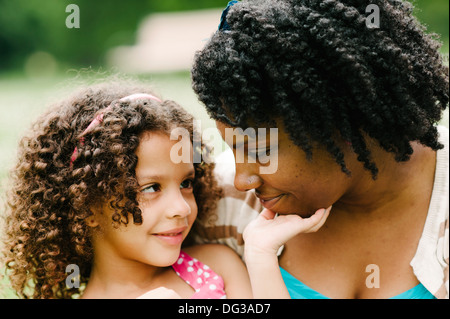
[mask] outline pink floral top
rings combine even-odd
[[[206,265],[182,251],[181,251],[178,259],[172,266],[178,276],[180,277],[195,290],[195,292],[191,299],[226,299],[226,294],[224,290],[224,283],[222,277],[217,274]]]

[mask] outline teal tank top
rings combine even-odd
[[[292,299],[329,299],[329,298],[307,286],[294,277],[289,273],[281,267],[280,268],[281,274],[290,295]],[[398,295],[389,299],[436,299],[420,282],[418,285]]]

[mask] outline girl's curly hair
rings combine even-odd
[[[80,293],[80,289],[67,287],[65,280],[67,276],[66,267],[75,263],[80,269],[81,290],[88,280],[93,256],[89,229],[84,220],[93,213],[90,209],[100,202],[114,208],[112,222],[118,226],[129,223],[130,217],[135,224],[141,224],[142,218],[137,199],[138,186],[135,173],[138,158],[135,153],[142,134],[148,131],[160,131],[169,134],[174,127],[186,128],[190,133],[192,139],[201,134],[194,134],[193,117],[173,101],[138,100],[131,102],[123,102],[118,100],[133,93],[152,93],[146,87],[120,82],[103,83],[84,89],[52,108],[35,123],[30,133],[20,141],[17,164],[12,173],[12,184],[7,197],[7,208],[3,254],[7,274],[14,289],[21,298],[70,298]],[[207,216],[215,209],[216,202],[222,194],[213,176],[214,165],[208,159],[194,164],[196,174],[193,187],[198,209],[198,217]],[[81,146],[78,137],[94,118],[97,112],[104,109],[110,105],[111,109],[104,113],[103,123],[88,135]],[[204,160],[209,150],[200,142],[192,145],[202,145],[194,152],[201,152]],[[76,145],[81,150],[71,166],[70,159]]]
[[[235,127],[246,127],[263,124],[276,125],[274,120],[281,120],[292,141],[304,151],[309,159],[312,155],[312,145],[318,143],[324,146],[340,166],[342,171],[350,175],[345,163],[343,153],[337,142],[340,138],[350,143],[359,160],[375,179],[378,169],[366,144],[365,134],[376,140],[383,149],[394,154],[397,161],[407,161],[413,152],[410,142],[416,141],[435,150],[444,147],[438,142],[436,124],[449,103],[449,67],[444,65],[436,35],[425,34],[425,28],[412,16],[413,7],[409,2],[400,0],[245,0],[232,5],[226,17],[227,29],[217,30],[203,49],[196,53],[192,74],[193,88],[212,118]],[[370,3],[379,7],[380,28],[369,28],[366,24],[366,8]]]

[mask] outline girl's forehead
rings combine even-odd
[[[172,140],[169,135],[162,132],[148,132],[141,137],[139,145],[136,151],[136,155],[138,156],[138,162],[136,168],[136,175],[138,178],[147,175],[157,176],[162,175],[184,174],[193,170],[193,148],[190,139]]]

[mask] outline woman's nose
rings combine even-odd
[[[244,163],[242,164],[236,163],[236,172],[234,182],[235,187],[240,191],[246,191],[257,188],[262,185],[262,181],[259,175],[254,172],[253,171],[248,163]]]

